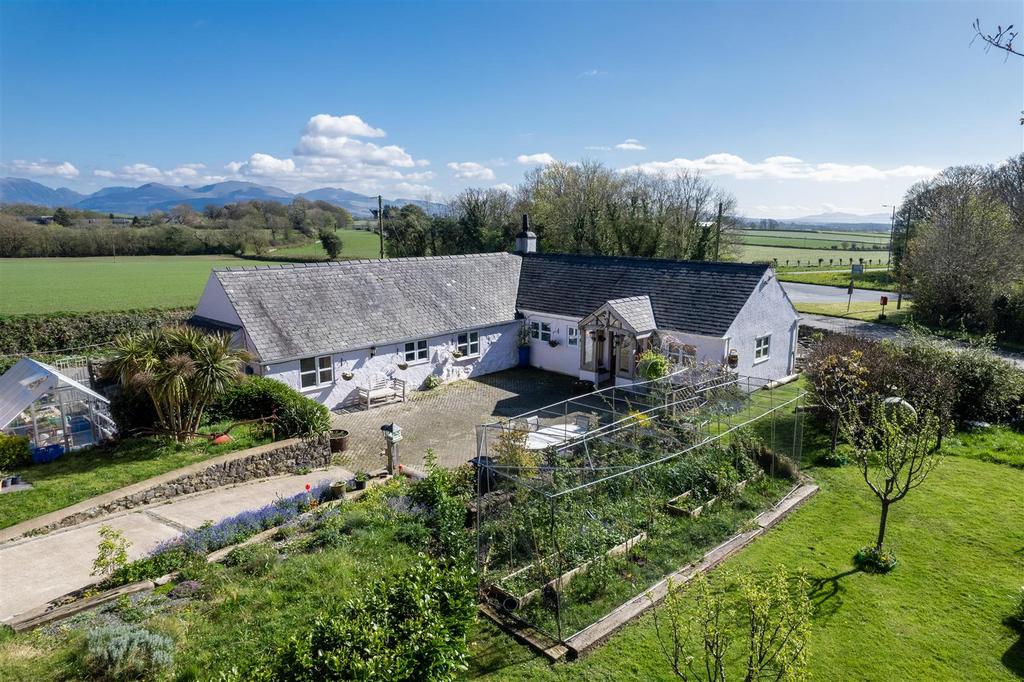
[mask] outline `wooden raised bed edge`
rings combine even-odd
[[[575,577],[585,574],[596,559],[591,559],[549,581],[540,587],[526,593],[521,596],[517,596],[497,585],[492,585],[485,591],[490,595],[498,598],[502,608],[508,611],[513,611],[528,604],[543,594],[546,589],[564,589]],[[647,532],[641,533],[619,544],[605,552],[604,557],[614,557],[625,553],[647,538]],[[531,564],[506,576],[503,580],[518,574],[532,566]]]
[[[690,497],[693,491],[689,490],[671,499],[666,502],[666,510],[673,514],[687,516],[695,518],[699,516],[706,509],[708,509],[721,500],[722,496],[718,495],[708,500],[701,505],[692,509],[687,509],[678,505],[677,502]],[[740,492],[745,488],[747,484],[759,480],[764,474],[756,474],[749,478],[736,484],[736,491]]]

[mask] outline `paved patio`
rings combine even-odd
[[[402,464],[422,467],[426,450],[432,449],[443,466],[454,467],[465,463],[476,455],[475,427],[501,417],[509,417],[569,398],[572,377],[531,369],[513,369],[468,380],[459,381],[430,391],[414,391],[407,402],[390,404],[367,410],[356,408],[332,415],[333,427],[350,431],[349,450],[338,457],[337,463],[351,470],[376,470],[384,467],[382,425],[393,422],[401,426],[404,439],[400,442],[399,459]]]

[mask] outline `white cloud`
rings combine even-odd
[[[584,147],[585,150],[592,151],[609,151],[612,149],[610,146],[594,145],[589,145]]]
[[[547,165],[556,162],[556,159],[550,154],[545,152],[526,155],[526,154],[516,156],[516,160],[519,164],[528,165]]]
[[[830,162],[813,164],[795,157],[779,155],[769,157],[760,162],[750,162],[737,155],[726,153],[717,153],[696,159],[678,158],[667,161],[655,161],[627,167],[621,170],[670,175],[689,170],[699,171],[714,176],[729,176],[739,179],[813,180],[823,182],[856,182],[868,180],[883,180],[891,178],[926,178],[937,174],[940,170],[923,166],[905,165],[887,169],[882,169],[867,165],[854,165]]]
[[[479,163],[470,161],[471,162],[451,162],[447,164],[448,168],[454,171],[454,177],[462,179],[470,179],[491,180],[495,180],[495,174],[493,170]]]
[[[405,192],[420,195],[433,191],[425,182],[434,178],[434,173],[424,169],[431,164],[429,160],[414,158],[401,147],[394,145],[380,145],[357,138],[385,136],[385,131],[370,125],[354,114],[335,116],[319,113],[309,119],[297,144],[292,158],[277,158],[268,154],[255,153],[246,161],[234,161],[226,165],[227,170],[236,177],[255,178],[297,191],[325,185],[341,185],[354,191],[373,194],[379,193]]]
[[[517,190],[514,186],[508,183],[499,183],[492,186],[491,189],[509,192],[513,193]]]
[[[205,184],[222,181],[226,178],[221,175],[211,175],[205,172],[206,166],[200,163],[181,164],[171,169],[163,169],[144,163],[136,163],[123,166],[117,170],[98,169],[93,172],[96,177],[123,182],[150,183],[158,183],[178,185],[187,184]]]
[[[609,73],[605,70],[601,69],[591,69],[582,72],[578,74],[578,78],[592,78],[605,76]]]
[[[616,145],[615,148],[619,150],[635,151],[646,150],[646,147],[640,143],[637,139],[630,138]]]
[[[305,135],[335,137],[344,136],[367,137],[386,137],[385,131],[379,128],[375,128],[367,124],[358,116],[352,114],[339,116],[334,116],[327,114],[319,114],[310,118],[304,130]]]
[[[276,177],[294,173],[296,165],[293,159],[280,159],[266,153],[253,153],[246,162],[231,162],[225,167],[231,172],[245,176],[264,177]]]
[[[41,159],[36,161],[14,160],[5,165],[6,171],[12,174],[36,177],[53,177],[65,179],[72,179],[79,175],[78,169],[69,162],[52,162],[45,159]]]
[[[405,195],[400,198],[420,198],[432,194],[432,189],[429,185],[404,182],[398,182],[393,187],[393,191]]]

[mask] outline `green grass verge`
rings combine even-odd
[[[899,326],[910,321],[913,307],[911,301],[904,300],[900,310],[896,310],[895,300],[891,298],[889,303],[886,307],[886,320],[877,319],[882,307],[876,302],[853,302],[848,312],[846,303],[794,303],[795,307],[799,312],[861,320]]]
[[[843,287],[848,287],[851,278],[850,271],[833,271],[797,274],[793,273],[779,272],[778,277],[781,281]],[[852,276],[857,289],[870,289],[892,291],[896,291],[898,285],[890,272],[883,270],[868,271],[860,275]]]
[[[257,439],[245,426],[232,430],[233,442],[221,445],[203,444],[176,445],[155,439],[128,439],[112,448],[89,448],[67,454],[52,463],[25,466],[17,470],[25,480],[33,485],[33,489],[0,496],[0,528],[4,528],[175,469],[233,451],[265,443],[266,439]]]
[[[64,311],[78,312],[195,306],[201,294],[212,269],[233,266],[256,266],[263,262],[224,256],[140,256],[118,257],[0,259],[0,314],[46,313]]]
[[[340,256],[344,258],[379,258],[380,252],[379,237],[377,233],[363,230],[341,229],[335,232],[342,239],[343,247]],[[307,257],[321,259],[327,259],[327,254],[318,240],[317,240],[304,245],[279,248],[272,252],[273,256]]]
[[[779,564],[806,571],[814,587],[811,595],[815,608],[810,641],[810,678],[816,680],[937,680],[942,679],[1013,680],[1024,674],[1024,639],[1003,624],[1024,576],[1024,525],[1007,521],[1024,503],[1024,472],[963,457],[949,457],[923,486],[891,509],[888,533],[900,563],[892,573],[881,577],[854,571],[852,553],[872,540],[877,531],[878,505],[854,467],[812,470],[822,491],[791,517],[724,565],[730,570],[766,574]],[[552,666],[483,621],[475,634],[472,678],[494,680],[671,680],[672,673],[658,646],[650,614],[646,615],[577,662]],[[731,676],[741,677],[734,660]]]

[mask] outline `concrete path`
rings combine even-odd
[[[853,319],[801,313],[801,326],[866,338],[876,341],[898,337],[901,333],[900,327]],[[1015,364],[1024,370],[1024,355],[1009,352],[1002,350],[996,349],[992,351],[1004,359]]]
[[[794,304],[799,303],[846,303],[848,299],[847,288],[840,287],[791,282],[780,282]],[[894,304],[896,297],[896,293],[888,291],[854,288],[852,302],[860,302],[877,303],[882,295],[888,296]],[[904,296],[905,301],[910,298],[908,296]]]
[[[307,483],[314,485],[323,480],[349,479],[352,474],[340,466],[301,475],[288,475],[220,488],[174,499],[163,504],[151,505],[39,536],[13,541],[0,545],[0,621],[40,606],[57,597],[95,582],[97,577],[91,575],[92,563],[97,553],[100,526],[106,524],[123,531],[131,546],[129,554],[131,559],[141,558],[160,543],[178,536],[181,532],[198,527],[208,520],[215,522],[244,511],[259,508],[281,497],[289,497],[303,491]]]

